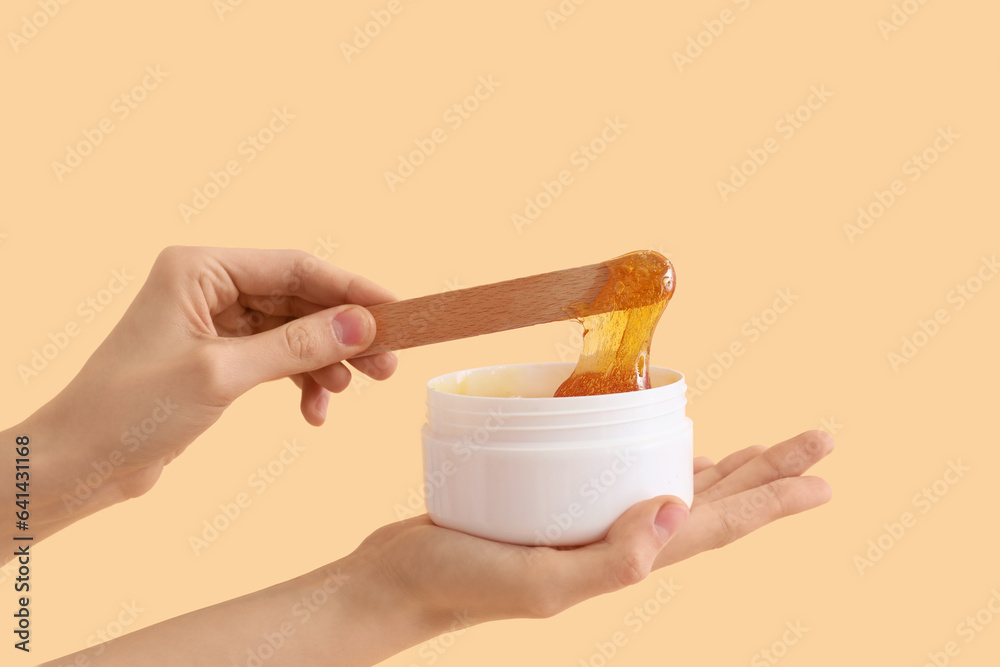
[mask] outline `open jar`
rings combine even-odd
[[[650,368],[651,389],[611,394],[553,398],[552,393],[572,373],[574,363],[533,363],[478,368],[446,374],[428,381],[427,422],[422,430],[427,513],[435,524],[493,540],[526,545],[564,546],[585,544],[602,539],[616,519],[633,504],[660,495],[675,495],[690,505],[693,498],[693,424],[686,415],[685,376],[669,368]]]

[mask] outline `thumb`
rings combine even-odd
[[[261,383],[322,368],[357,355],[369,346],[374,338],[376,327],[374,319],[368,310],[358,305],[344,305],[322,311],[293,320],[277,328],[233,341],[236,373],[235,381],[240,394]]]
[[[603,541],[577,550],[573,554],[585,561],[566,571],[577,573],[584,580],[575,582],[580,592],[587,598],[617,590],[640,582],[649,574],[659,552],[677,533],[689,517],[689,509],[683,501],[673,496],[661,496],[634,505],[615,522]]]

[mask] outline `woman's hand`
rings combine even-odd
[[[325,263],[304,252],[172,247],[161,252],[145,284],[116,327],[66,389],[15,430],[30,435],[36,459],[32,466],[46,481],[33,489],[33,523],[37,540],[90,513],[149,491],[167,464],[216,421],[236,398],[259,383],[290,376],[301,389],[301,412],[309,423],[319,426],[325,419],[330,392],[340,392],[348,386],[352,375],[344,361],[363,351],[373,340],[376,324],[364,306],[395,300],[393,294],[372,282]],[[395,371],[396,356],[388,352],[347,362],[378,381],[387,378]]]
[[[619,589],[642,580],[651,570],[684,560],[702,552],[724,546],[777,519],[816,507],[830,500],[832,490],[822,478],[799,476],[833,450],[833,439],[824,432],[810,431],[769,448],[758,446],[737,451],[715,465],[706,459],[696,460],[695,495],[690,513],[681,501],[665,496],[634,505],[613,525],[604,541],[573,549],[516,546],[488,541],[436,526],[425,515],[390,525],[375,532],[352,554],[353,558],[382,564],[376,570],[386,573],[387,586],[424,607],[431,617],[446,619],[467,618],[474,622],[506,618],[551,616],[588,598]]]
[[[695,497],[691,511],[676,498],[662,497],[637,504],[620,517],[603,541],[573,549],[516,546],[489,541],[433,525],[425,515],[378,529],[347,557],[290,581],[155,625],[48,664],[52,665],[91,664],[112,667],[140,664],[205,666],[222,664],[327,665],[359,667],[376,663],[400,651],[447,632],[491,620],[520,617],[549,617],[586,599],[639,582],[652,570],[727,544],[776,519],[813,508],[830,499],[830,487],[820,478],[799,476],[833,450],[832,438],[814,430],[767,449],[754,447],[734,453],[716,465],[704,459],[696,461]]]

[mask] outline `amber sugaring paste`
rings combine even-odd
[[[625,392],[650,388],[649,369],[650,344],[656,326],[675,289],[674,269],[668,259],[658,252],[646,250],[625,254],[608,262],[609,280],[592,304],[573,304],[571,312],[584,325],[583,348],[577,365],[572,374],[556,391],[555,397],[591,395]]]

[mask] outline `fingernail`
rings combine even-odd
[[[356,345],[366,341],[368,330],[368,315],[358,307],[352,307],[338,313],[331,321],[331,326],[336,340],[343,345]]]
[[[323,390],[316,400],[315,405],[317,411],[324,419],[326,418],[330,395],[327,390]]]
[[[667,542],[672,536],[676,534],[685,521],[688,515],[688,509],[684,504],[673,501],[667,501],[659,510],[654,520],[654,525],[657,532],[663,542]]]

